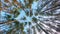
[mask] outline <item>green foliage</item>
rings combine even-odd
[[[22,32],[21,33],[25,34],[25,32],[23,31],[24,30],[24,26],[28,24],[30,26],[32,23],[36,23],[36,27],[37,29],[40,32],[40,30],[43,30],[45,33],[48,34],[48,32],[43,28],[43,25],[41,26],[42,25],[37,23],[38,21],[37,17],[34,17],[34,16],[42,15],[42,16],[46,16],[47,15],[47,16],[52,16],[53,15],[53,11],[54,9],[53,8],[57,7],[57,3],[56,6],[54,6],[55,2],[57,2],[57,0],[53,2],[53,0],[52,0],[52,4],[51,4],[52,7],[48,9],[47,7],[46,10],[42,9],[45,8],[45,6],[48,6],[48,4],[51,2],[51,0],[43,0],[41,1],[43,3],[39,6],[39,4],[37,5],[37,9],[36,12],[34,13],[34,16],[33,16],[33,11],[34,9],[31,8],[32,4],[34,1],[37,1],[37,0],[27,0],[27,2],[24,2],[28,4],[23,5],[23,3],[21,4],[21,7],[18,9],[18,8],[14,8],[11,13],[12,13],[12,15],[7,15],[7,18],[10,21],[10,20],[13,21],[15,23],[15,28],[17,32],[17,30],[21,30]],[[25,11],[27,17],[24,16],[24,17],[21,18],[21,20],[26,20],[26,18],[29,16],[29,17],[32,17],[32,22],[24,22],[24,23],[21,23],[13,18],[17,18],[20,13],[19,11],[20,9],[25,10],[25,8],[29,9],[29,11]],[[35,31],[35,26],[32,26],[33,29],[34,31],[34,34],[36,34],[36,31]],[[11,33],[14,29],[12,29],[8,31],[10,32],[10,34],[11,34]],[[18,6],[14,4],[14,2],[11,3],[16,7]],[[27,29],[28,31],[30,33],[30,30],[29,29]],[[49,12],[44,12],[49,10]],[[60,27],[60,25],[57,25],[58,27]],[[12,19],[12,15],[14,15]],[[50,9],[52,9],[51,11]],[[19,6],[20,6],[20,3]],[[46,2],[44,3],[44,2]],[[25,0],[24,0],[25,1]],[[39,0],[38,0],[39,1]],[[53,5],[52,4],[53,4]],[[43,10],[44,10],[44,11]],[[43,23],[43,22],[42,22]]]
[[[20,28],[22,32],[24,30],[24,26],[23,23],[18,24],[20,25]]]
[[[33,3],[33,0],[28,0],[29,3],[25,6],[28,8],[31,8],[31,4]]]
[[[29,15],[29,11],[27,11],[25,12],[28,17]]]
[[[33,12],[31,10],[30,13],[30,17],[33,16]]]
[[[7,15],[7,18],[11,18],[11,15]]]
[[[21,13],[17,10],[19,9],[14,9],[13,13],[15,18]]]
[[[26,20],[26,17],[22,17],[24,18],[21,18],[21,20]]]
[[[14,21],[16,28],[19,28],[19,22],[18,21]]]
[[[31,22],[27,22],[29,23],[30,26],[31,24]]]
[[[37,22],[37,18],[35,17],[33,17],[32,20],[33,22]]]
[[[27,23],[26,21],[24,25],[27,25]]]
[[[17,22],[19,21],[14,21],[16,29],[19,30],[23,31],[24,30],[24,26],[23,23]]]
[[[10,29],[7,33],[7,34],[11,34],[14,29]]]

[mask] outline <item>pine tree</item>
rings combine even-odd
[[[59,28],[60,28],[60,23],[59,22],[60,22],[60,4],[59,3],[60,3],[60,0],[24,0],[22,1],[22,0],[12,0],[12,2],[8,0],[6,0],[2,2],[2,0],[1,0],[0,5],[2,7],[0,9],[1,11],[0,11],[0,24],[2,25],[2,24],[5,24],[2,26],[1,27],[3,27],[4,30],[3,30],[3,33],[5,30],[6,34],[58,34],[60,32],[60,29]],[[3,27],[3,26],[6,26],[7,27],[7,30],[6,29],[4,29],[5,27]],[[9,27],[6,26],[7,24]],[[35,6],[35,5],[37,5]],[[8,3],[8,4],[7,3]],[[36,4],[37,3],[37,4]],[[3,14],[3,15],[2,15]],[[2,31],[1,32],[2,32]]]

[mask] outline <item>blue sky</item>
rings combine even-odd
[[[26,16],[26,14],[24,10],[19,10],[20,12],[19,16],[16,18],[15,19],[21,22],[28,22],[32,21],[32,17]],[[32,6],[32,12],[36,11],[34,10],[38,8],[37,7],[38,2],[33,2],[31,8]],[[4,25],[4,27],[1,27],[1,29],[6,28],[8,29],[5,29],[6,31],[10,28],[8,26]],[[6,13],[2,11],[1,12],[1,16],[5,17],[6,15],[5,16]],[[27,20],[19,20],[23,17],[24,17],[25,15],[26,19]],[[24,28],[25,32],[27,28],[29,28],[28,24],[25,28],[24,26],[25,30]],[[20,0],[22,3],[23,4],[24,4],[24,0]],[[13,8],[11,7],[10,7],[11,9]],[[19,0],[17,1],[19,2]],[[2,0],[2,2],[3,2],[3,1]],[[8,9],[9,9],[9,8],[8,7]]]

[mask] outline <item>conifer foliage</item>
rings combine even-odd
[[[60,3],[59,5],[60,1],[60,0],[0,0],[0,34],[59,34],[60,32]]]

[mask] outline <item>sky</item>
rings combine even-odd
[[[28,16],[26,16],[26,12],[25,14],[24,10],[20,10],[20,13],[18,17],[16,18],[15,19],[21,22],[26,22],[32,21],[32,18]],[[3,24],[0,25],[0,30],[1,30],[4,31],[2,30],[8,31],[9,29],[9,25]],[[6,16],[6,12],[2,11],[1,11],[0,15],[1,17],[0,18],[4,18],[2,19],[0,19],[0,21],[6,21],[6,19],[4,17]],[[31,8],[32,6],[33,12],[36,8],[37,10],[37,2],[33,2]],[[21,18],[25,16],[26,18],[26,20],[25,21],[23,20],[20,21]],[[24,26],[25,29],[24,30],[25,32],[27,28],[29,28],[28,24],[25,28]],[[21,4],[24,4],[24,0],[19,0],[23,3]],[[13,6],[7,9],[10,9],[11,8],[12,10]],[[2,0],[1,1],[4,3],[4,1]],[[18,2],[20,1],[18,0],[17,0]]]

